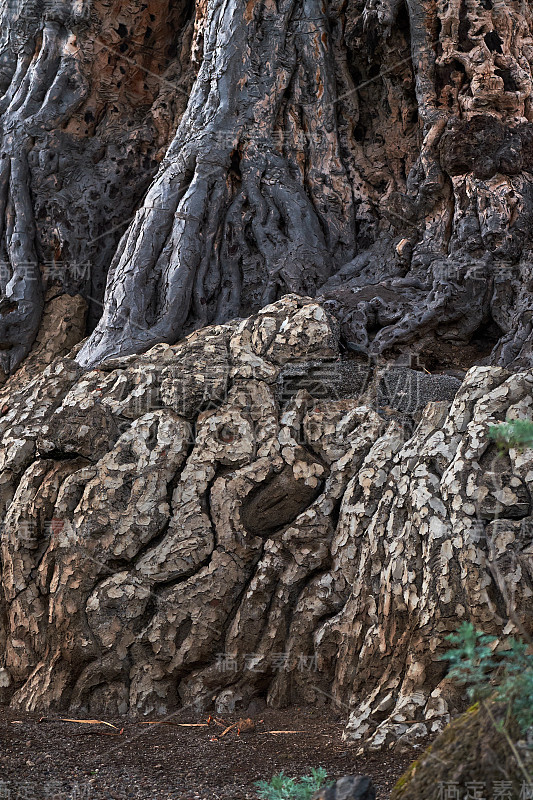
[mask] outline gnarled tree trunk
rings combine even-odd
[[[440,660],[446,634],[463,617],[496,632],[510,621],[531,631],[531,452],[498,459],[486,429],[506,416],[531,417],[531,371],[507,372],[497,365],[532,365],[531,249],[533,138],[531,98],[531,5],[507,0],[408,1],[208,0],[192,5],[164,0],[29,1],[0,4],[0,366],[13,373],[37,340],[32,356],[0,396],[0,519],[1,523],[0,698],[18,706],[160,713],[213,696],[223,709],[261,694],[274,704],[330,698],[351,708],[350,734],[377,747],[394,738],[434,731],[457,705]],[[494,362],[472,370],[450,409],[453,391],[426,397],[410,420],[373,396],[373,408],[363,407],[359,391],[323,404],[304,390],[287,407],[279,399],[280,381],[327,366],[358,371],[357,360],[340,360],[345,348],[393,360],[409,351],[433,368]],[[89,302],[89,337],[75,355],[50,362],[40,321],[47,300],[45,324],[63,309],[83,309],[83,302],[53,295],[79,293]],[[54,346],[63,357],[77,335],[77,325],[65,325]],[[50,364],[41,375],[25,380],[35,363]],[[428,398],[444,403],[420,413]],[[167,347],[200,326],[205,330]]]
[[[0,6],[0,366],[6,374],[14,371],[31,347],[39,329],[46,289],[55,286],[68,293],[82,292],[89,305],[89,326],[94,327],[101,314],[106,274],[113,251],[164,154],[170,132],[184,109],[194,69],[188,57],[193,29],[191,10],[186,3],[162,2],[63,2],[59,0],[6,0]]]
[[[165,714],[192,705],[244,712],[252,698],[260,696],[272,705],[334,702],[347,712],[349,735],[373,748],[438,731],[462,701],[445,676],[445,635],[466,619],[488,632],[533,631],[531,608],[533,580],[532,450],[499,455],[487,427],[505,416],[531,418],[533,370],[513,374],[496,366],[472,368],[451,404],[459,380],[394,368],[379,384],[387,400],[376,413],[371,384],[363,397],[348,386],[353,360],[334,396],[339,353],[337,327],[318,303],[291,295],[244,321],[209,327],[174,346],[159,345],[143,356],[117,359],[87,373],[70,357],[60,359],[12,394],[0,420],[1,591],[0,596],[0,700],[22,709],[67,709],[80,714]],[[309,380],[313,364],[323,379]]]
[[[494,2],[321,2],[317,0],[198,2],[195,9],[174,4],[78,3],[75,8],[57,1],[28,3],[19,14],[7,3],[3,9],[1,121],[5,154],[1,174],[4,278],[0,336],[5,370],[13,370],[31,345],[41,313],[43,263],[60,258],[59,282],[90,298],[93,333],[78,357],[86,367],[113,355],[139,352],[160,341],[172,342],[196,327],[252,312],[288,291],[323,296],[341,320],[345,339],[353,349],[394,358],[409,348],[429,367],[464,366],[487,359],[505,365],[531,363],[530,239],[532,203],[531,10],[528,3]],[[91,282],[72,277],[75,265],[91,263]],[[167,152],[143,201],[139,200],[165,148]],[[98,305],[109,265],[103,311]],[[135,216],[117,247],[117,239],[136,208]]]
[[[260,308],[276,298],[280,291],[313,294],[354,252],[355,232],[353,195],[341,155],[336,110],[335,63],[326,6],[319,0],[245,4],[237,0],[227,3],[216,0],[197,12],[197,25],[203,32],[203,61],[183,118],[158,175],[127,234],[123,237],[110,269],[103,318],[78,357],[82,364],[91,364],[113,355],[137,352],[161,341],[172,342],[189,329],[239,316],[243,308]],[[299,139],[309,131],[310,137],[298,154]]]

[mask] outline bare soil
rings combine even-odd
[[[149,725],[127,719],[105,719],[117,727],[61,721],[59,713],[42,718],[37,714],[20,713],[0,706],[0,799],[10,800],[122,800],[129,798],[168,800],[245,800],[257,798],[253,783],[282,771],[293,777],[308,774],[312,767],[324,766],[332,780],[347,774],[367,774],[374,780],[379,800],[388,798],[393,785],[420,751],[356,756],[357,746],[342,740],[343,718],[331,709],[304,707],[281,710],[261,709],[249,715],[255,723],[255,729],[238,735],[235,727],[224,734],[224,726],[237,721],[240,717],[226,718],[196,727],[180,727],[182,723],[206,723],[208,715],[182,710],[160,724]]]

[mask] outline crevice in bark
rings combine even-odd
[[[89,302],[89,327],[100,317],[106,269],[119,236],[154,174],[167,142],[168,131],[182,113],[192,75],[191,67],[179,62],[191,44],[192,20],[190,3],[142,3],[135,1],[134,18],[124,25],[121,2],[93,3],[89,14],[84,3],[68,10],[62,1],[43,3],[5,3],[0,11],[0,136],[3,159],[0,163],[0,298],[10,305],[0,304],[0,363],[7,374],[15,370],[35,339],[43,309],[43,287],[59,284],[67,292],[81,291]],[[170,58],[166,52],[170,39],[182,49]]]
[[[78,357],[86,365],[115,354],[144,349],[158,341],[173,341],[180,335],[213,319],[219,321],[241,314],[241,298],[249,295],[252,284],[259,289],[255,309],[277,298],[281,290],[313,294],[331,273],[339,246],[344,255],[353,248],[351,192],[346,193],[330,99],[335,91],[324,10],[313,0],[302,3],[287,0],[275,13],[261,2],[247,18],[234,4],[208,3],[203,62],[184,117],[159,174],[120,249],[110,272],[104,315],[96,331]],[[287,139],[279,147],[273,138],[278,112],[291,80],[311,135],[311,171],[308,175],[294,150],[294,130],[283,131]],[[131,303],[131,298],[141,296],[148,272],[155,276],[158,299],[155,323],[147,317],[146,302]],[[314,181],[320,161],[332,169],[331,187]],[[192,183],[183,191],[186,171],[195,168]],[[223,289],[215,315],[209,300]],[[166,244],[157,233],[163,226],[171,234]],[[242,89],[236,97],[229,88],[228,80]],[[239,155],[239,171],[235,171],[235,154]],[[313,48],[322,56],[317,66]],[[338,212],[329,200],[329,196],[338,203]],[[236,244],[241,250],[236,264]],[[320,135],[317,123],[326,126]],[[296,166],[298,178],[288,167]]]

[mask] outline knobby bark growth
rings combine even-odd
[[[454,708],[439,659],[443,634],[469,611],[475,622],[500,630],[512,612],[530,627],[531,549],[530,455],[518,454],[484,485],[492,460],[485,428],[506,415],[530,415],[531,375],[511,376],[495,367],[474,371],[453,406],[428,411],[412,441],[393,425],[384,432],[382,417],[341,401],[320,407],[303,396],[282,415],[275,388],[283,365],[339,358],[321,326],[328,308],[340,318],[345,343],[355,350],[393,358],[410,349],[430,368],[490,360],[513,367],[531,363],[531,164],[531,6],[514,0],[377,2],[289,0],[174,2],[170,0],[124,0],[0,2],[0,366],[13,373],[33,344],[49,291],[83,294],[90,306],[89,338],[76,357],[59,360],[0,404],[2,561],[0,698],[19,706],[158,713],[215,693],[220,707],[260,694],[277,704],[332,696],[353,709],[349,730],[379,747],[417,721],[424,736]],[[83,367],[175,340],[196,328],[253,312],[285,293],[320,295],[324,304],[302,312],[294,296],[240,327],[237,323],[207,330],[170,350],[162,346],[138,361],[121,358],[86,376]],[[238,672],[221,673],[218,655],[238,656]],[[489,574],[493,560],[501,559],[506,591]],[[316,660],[318,675],[297,669],[301,655]],[[273,669],[272,652],[290,654],[286,669]],[[252,671],[245,666],[250,652],[259,658]],[[216,408],[205,415],[206,391]],[[495,496],[508,504],[497,515]]]
[[[289,295],[245,321],[207,327],[174,346],[158,345],[147,354],[108,361],[104,368],[87,373],[72,357],[61,358],[11,393],[0,417],[0,701],[22,710],[51,709],[86,715],[146,714],[149,719],[193,706],[244,715],[251,700],[262,697],[271,705],[337,703],[350,712],[348,735],[375,748],[436,733],[464,701],[446,675],[445,636],[466,619],[488,632],[532,631],[533,556],[532,449],[500,455],[487,429],[499,419],[531,417],[533,370],[513,374],[498,367],[473,367],[457,393],[457,380],[394,367],[364,384],[357,362],[345,360],[344,380],[337,382],[338,329],[318,303]],[[327,392],[300,369],[303,364],[331,377]]]
[[[492,0],[325,2],[308,0],[184,3],[77,2],[37,1],[2,6],[2,100],[3,162],[1,174],[3,273],[0,335],[4,370],[14,370],[35,338],[42,307],[41,275],[50,280],[45,264],[62,264],[54,273],[66,291],[80,290],[91,302],[91,335],[78,360],[87,367],[113,355],[139,352],[160,341],[172,342],[196,327],[250,313],[288,291],[325,297],[341,321],[350,348],[392,358],[409,348],[428,366],[468,365],[486,359],[505,365],[531,364],[531,213],[532,209],[531,8],[527,2]],[[79,265],[90,263],[91,278],[79,276]],[[140,200],[166,148],[166,153],[146,195]],[[135,215],[117,247],[117,240],[136,207]],[[100,302],[109,264],[103,312]]]

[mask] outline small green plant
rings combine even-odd
[[[533,727],[533,654],[528,653],[528,645],[511,637],[506,639],[506,649],[495,653],[492,646],[498,637],[478,632],[471,623],[463,622],[457,632],[446,637],[453,647],[442,657],[451,663],[449,677],[466,686],[469,697],[473,700],[484,700],[488,698],[505,705],[523,733]]]
[[[298,781],[285,775],[282,771],[278,775],[274,775],[270,782],[260,781],[255,784],[258,796],[262,800],[309,800],[314,792],[323,787],[327,781],[327,774],[326,770],[321,768],[311,770],[311,775],[303,777]]]
[[[522,450],[528,448],[533,448],[533,422],[526,420],[518,419],[520,420],[507,420],[506,422],[496,426],[492,426],[489,430],[489,435],[496,443],[500,450],[507,450],[511,448]]]

